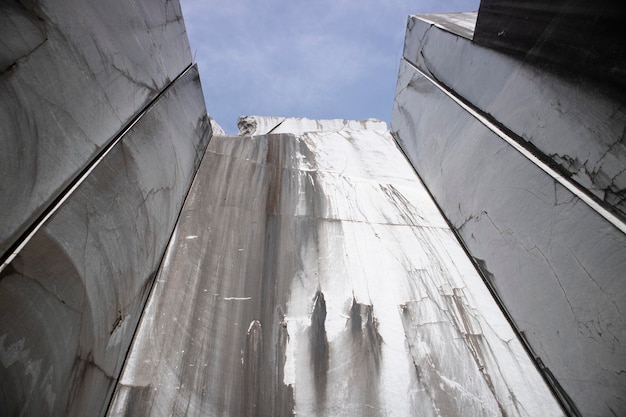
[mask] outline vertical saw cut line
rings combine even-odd
[[[1,257],[0,274],[10,264],[32,238],[63,205],[73,194],[110,152],[139,121],[173,86],[177,81],[187,74],[196,64],[191,63],[153,99],[136,114],[126,126],[122,128],[118,134],[106,145],[102,149],[96,156],[56,198],[52,202],[43,212],[9,248]]]
[[[582,186],[576,182],[566,177],[550,166],[521,143],[521,139],[516,139],[510,134],[506,132],[487,116],[470,105],[455,93],[427,74],[407,59],[403,58],[404,61],[462,108],[470,114],[490,130],[506,142],[539,168],[585,203],[593,210],[622,232],[626,234],[626,223],[606,208]]]

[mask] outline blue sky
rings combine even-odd
[[[472,11],[478,10],[479,0],[425,0],[421,1],[377,0],[180,0],[192,51],[199,68],[208,111],[228,133],[237,133],[236,118],[241,115],[262,115],[319,118],[363,119],[373,117],[389,122],[391,114],[399,61],[401,57],[406,21],[409,14]]]

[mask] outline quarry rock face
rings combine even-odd
[[[178,1],[47,1],[3,3],[0,7],[0,320],[0,416],[295,416],[598,416],[626,414],[625,326],[623,310],[626,303],[625,102],[615,75],[624,52],[615,42],[597,51],[607,59],[581,55],[565,17],[577,14],[576,2],[556,2],[561,6],[487,1],[479,13],[409,16],[391,126],[380,120],[321,120],[273,116],[241,116],[238,136],[228,136],[206,112],[198,71],[192,60]],[[594,22],[607,22],[609,12],[622,9],[604,4]],[[519,31],[519,21],[537,18],[528,34]],[[568,76],[565,65],[569,56],[582,57]],[[602,61],[614,64],[586,72],[584,66]],[[552,56],[550,52],[567,38],[566,52]],[[537,48],[529,47],[533,33],[543,33]],[[601,33],[586,40],[610,39]]]
[[[0,153],[0,247],[2,254],[0,282],[0,415],[59,416],[104,415],[166,246],[210,133],[197,67],[193,66],[178,2],[39,2],[4,2],[0,8],[0,42],[4,43],[0,81],[0,140],[4,151]]]
[[[190,65],[192,60],[178,1],[153,3],[134,0],[118,4],[95,1],[47,1],[29,2],[7,1],[0,7],[0,42],[2,53],[0,60],[0,120],[3,151],[0,155],[0,200],[11,204],[0,204],[0,249],[3,253],[9,250],[29,228],[116,136],[120,134],[132,119]]]
[[[569,79],[532,63],[477,45],[467,38],[467,28],[476,17],[453,15],[448,25],[446,16],[426,16],[410,16],[400,70],[392,121],[393,134],[506,311],[562,403],[571,415],[599,416],[625,414],[626,377],[622,371],[626,358],[623,342],[626,331],[622,305],[626,305],[624,272],[626,265],[626,227],[623,195],[626,163],[624,99],[589,79]],[[459,20],[468,20],[465,28],[457,34]]]
[[[248,117],[245,125],[265,126],[260,135],[213,136],[185,204],[117,388],[110,416],[211,415],[316,415],[339,416],[368,415],[457,415],[562,416],[562,411],[466,254],[382,122]],[[265,134],[283,128],[291,132]]]

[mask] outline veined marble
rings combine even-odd
[[[375,416],[380,415],[465,416],[563,416],[562,411],[483,282],[412,169],[387,131],[374,129],[344,129],[339,122],[338,128],[313,132],[213,138],[189,194],[115,394],[109,416],[224,415],[262,415]]]

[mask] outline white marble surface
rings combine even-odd
[[[388,130],[386,123],[376,119],[356,120],[334,119],[322,119],[318,120],[305,118],[292,118],[269,116],[241,116],[238,121],[239,135],[262,135],[270,133],[290,133],[298,135],[308,132],[323,131],[349,130],[370,129],[381,130],[385,131]]]
[[[563,414],[482,281],[388,132],[374,129],[344,129],[349,123],[332,123],[332,129],[305,133],[244,137],[213,137],[181,216],[114,397],[109,416],[224,415],[266,415],[373,416],[383,415],[464,416],[559,416]]]

